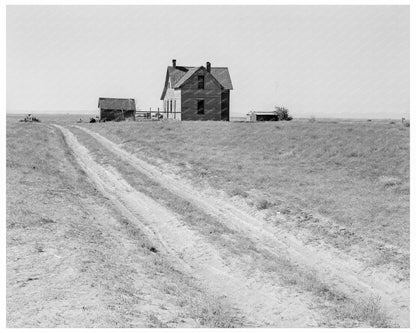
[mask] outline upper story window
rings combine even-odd
[[[198,75],[198,89],[204,89],[204,75]]]

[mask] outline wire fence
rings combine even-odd
[[[141,111],[136,111],[136,120],[156,120],[156,121],[168,119],[179,120],[182,118],[180,116],[181,112],[175,111],[170,111],[150,110],[139,110]]]

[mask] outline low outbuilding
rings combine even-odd
[[[277,113],[274,111],[252,111],[247,114],[247,121],[254,121],[252,122],[259,121],[279,121]]]
[[[98,103],[98,107],[100,110],[100,121],[108,121],[115,120],[113,121],[131,120],[135,121],[136,108],[135,99],[111,98],[104,98],[100,97]]]

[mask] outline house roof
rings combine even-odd
[[[170,79],[172,88],[177,89],[183,84],[199,69],[204,66],[197,67],[183,66],[178,66],[174,67],[172,66],[168,66],[167,70],[165,86],[162,95],[161,99],[163,99],[166,92],[168,80]],[[229,72],[227,67],[211,67],[210,73],[218,82],[224,89],[229,90],[233,89]]]
[[[233,88],[231,80],[228,69],[227,67],[212,67],[211,69],[211,73],[224,88],[225,89],[227,89],[232,90]]]
[[[172,87],[174,88],[178,88],[183,84],[194,74],[195,74],[200,67],[192,67],[194,68],[190,68],[187,72],[184,73],[175,84],[172,81]],[[178,75],[175,75],[175,78],[178,78]]]
[[[98,108],[106,109],[121,110],[136,110],[135,100],[133,99],[112,98],[104,98],[100,97],[99,100],[98,104]]]

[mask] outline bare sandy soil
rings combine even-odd
[[[238,314],[230,311],[203,286],[192,277],[174,269],[168,261],[155,251],[155,247],[142,231],[132,224],[104,197],[92,186],[90,181],[77,164],[58,130],[52,127],[36,124],[13,124],[8,128],[7,185],[7,327],[159,327],[238,326],[242,320],[236,319]]]
[[[243,311],[248,323],[258,326],[272,326],[295,327],[316,326],[320,315],[307,306],[313,303],[306,294],[302,295],[298,292],[289,290],[276,281],[266,281],[259,272],[252,272],[244,263],[237,260],[230,260],[226,263],[218,254],[218,250],[190,229],[170,211],[147,196],[133,189],[116,170],[102,167],[92,159],[88,150],[81,146],[73,134],[64,128],[60,127],[70,148],[75,152],[78,162],[105,195],[118,205],[120,210],[139,225],[159,248],[166,254],[171,256],[171,262],[176,262],[176,266],[207,284],[216,294],[225,296],[233,306]]]
[[[208,187],[201,187],[175,174],[169,164],[154,165],[125,150],[122,146],[82,126],[45,126],[56,147],[64,147],[69,152],[53,157],[58,159],[56,178],[49,179],[52,185],[65,174],[63,188],[71,186],[71,179],[77,179],[77,186],[69,191],[63,189],[65,204],[52,202],[46,197],[47,187],[38,176],[39,191],[32,191],[32,203],[41,201],[37,211],[18,211],[15,207],[27,202],[19,175],[23,170],[11,166],[8,178],[8,326],[156,326],[261,327],[372,326],[376,327],[409,326],[409,282],[398,278],[393,272],[366,265],[350,254],[328,244],[306,242],[280,225],[287,217],[282,216],[280,223],[271,223],[265,216],[249,207],[243,202]],[[45,229],[43,223],[35,223],[36,232],[26,233],[16,227],[15,219],[37,214],[51,221],[62,219],[63,228]],[[75,269],[80,260],[87,260],[87,267],[109,267],[112,275],[105,279],[108,288],[97,288],[93,280],[101,281],[103,272],[98,278],[87,269]],[[78,249],[86,244],[93,233],[88,228],[98,229],[99,236],[91,246],[103,246],[102,262]],[[62,301],[53,301],[41,293],[48,287],[58,283],[63,286],[55,292]],[[56,267],[49,260],[28,269],[21,260],[32,261],[46,255],[57,261]],[[37,237],[53,249],[35,243],[33,252],[22,259],[22,252]],[[55,233],[66,229],[78,236],[70,243]],[[120,279],[124,294],[109,286]],[[30,314],[18,309],[25,303],[29,304]],[[93,304],[89,307],[81,304],[88,299]],[[19,277],[24,273],[34,277]],[[31,238],[29,242],[19,236]],[[47,210],[51,216],[44,216]]]
[[[292,262],[313,271],[317,278],[324,283],[331,289],[343,295],[348,295],[357,300],[376,297],[380,299],[383,306],[394,319],[394,321],[408,326],[408,311],[409,297],[408,284],[401,282],[397,283],[394,278],[387,273],[364,267],[361,263],[336,249],[311,247],[303,243],[285,231],[271,226],[260,219],[253,217],[241,208],[226,201],[222,198],[217,198],[206,193],[203,194],[187,182],[171,174],[163,173],[153,166],[127,152],[109,140],[89,130],[82,128],[110,151],[131,165],[137,170],[170,191],[223,223],[233,231],[249,237],[258,249],[278,258],[284,253]],[[235,267],[243,267],[240,261]],[[263,310],[267,307],[263,304]],[[295,311],[294,316],[298,315]]]

